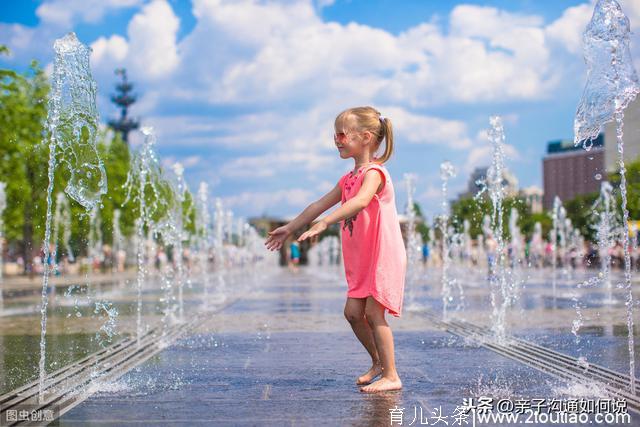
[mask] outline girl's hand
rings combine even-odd
[[[299,243],[300,242],[304,240],[308,237],[314,238],[315,239],[311,239],[315,242],[317,240],[316,236],[317,236],[325,230],[327,229],[327,225],[325,221],[324,220],[320,220],[315,224],[308,230],[301,235],[298,239]]]
[[[268,232],[269,236],[265,242],[268,250],[279,250],[284,242],[292,232],[289,228],[287,224],[276,229],[272,231]]]

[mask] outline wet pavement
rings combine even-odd
[[[342,315],[347,290],[338,269],[326,268],[320,271],[301,268],[298,273],[280,270],[261,276],[260,282],[218,313],[211,314],[195,331],[114,382],[95,385],[95,394],[60,418],[60,425],[256,425],[344,425],[353,426],[392,425],[472,425],[470,415],[459,415],[463,399],[490,396],[494,398],[531,399],[605,398],[600,391],[561,381],[453,335],[438,330],[418,312],[404,311],[401,318],[386,315],[394,334],[397,370],[403,382],[403,390],[374,394],[361,393],[354,380],[370,367],[370,359]],[[558,329],[525,329],[531,322],[516,330],[521,335],[530,335],[567,353],[599,347],[599,337],[605,337],[598,362],[611,363],[624,372],[624,331],[619,324],[609,335],[597,329],[585,330],[585,340],[575,348],[569,324],[562,320]],[[422,300],[434,291],[425,287]],[[578,425],[556,423],[552,425]]]

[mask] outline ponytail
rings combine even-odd
[[[381,157],[375,159],[381,164],[389,160],[393,152],[393,131],[392,124],[389,118],[380,116],[381,131],[378,144],[380,144],[384,138],[385,142],[386,140],[385,150]]]

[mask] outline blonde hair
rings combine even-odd
[[[374,108],[369,106],[357,107],[347,109],[343,111],[336,117],[335,122],[336,126],[339,121],[346,121],[351,115],[355,118],[358,129],[362,131],[369,131],[377,138],[374,143],[374,149],[371,154],[375,153],[379,147],[383,139],[386,140],[385,150],[381,157],[374,158],[374,161],[381,164],[386,162],[391,156],[393,152],[393,129],[390,119],[385,117],[381,119],[381,113]]]

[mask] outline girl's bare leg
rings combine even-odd
[[[359,389],[364,392],[375,392],[401,389],[402,385],[401,381],[396,370],[394,354],[394,344],[392,332],[384,316],[384,312],[385,308],[372,297],[367,297],[365,308],[365,312],[366,318],[372,329],[375,343],[381,362],[383,371],[380,379]]]
[[[371,356],[372,360],[372,367],[364,374],[357,379],[356,384],[360,385],[365,384],[369,384],[374,378],[382,373],[382,367],[374,339],[373,332],[365,316],[365,310],[366,298],[352,298],[348,297],[345,307],[344,312],[345,317],[349,322],[356,336]]]

